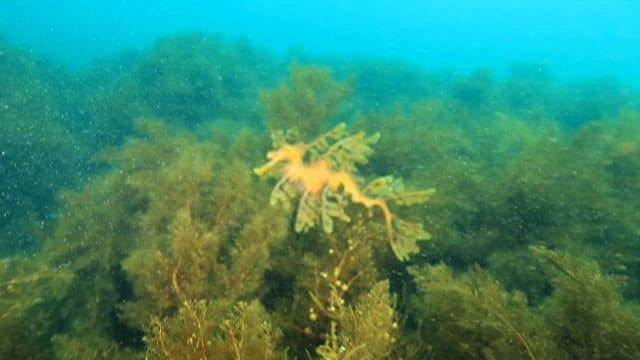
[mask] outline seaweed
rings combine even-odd
[[[26,50],[9,46],[0,38],[0,146],[0,229],[0,257],[9,256],[22,251],[33,251],[39,248],[47,235],[52,230],[57,208],[56,194],[60,189],[79,186],[88,166],[88,157],[84,153],[84,144],[69,133],[66,114],[63,105],[67,84],[72,83],[71,76],[58,66]]]
[[[73,281],[73,273],[65,269],[53,269],[40,257],[23,258],[15,257],[0,259],[0,333],[0,358],[14,358],[49,359],[52,350],[49,341],[49,336],[59,327],[61,322],[57,312]]]
[[[596,263],[587,259],[578,258],[566,253],[549,250],[540,246],[532,246],[530,250],[538,260],[546,274],[550,277],[553,288],[553,294],[543,303],[544,315],[551,333],[569,359],[637,359],[640,355],[640,307],[635,303],[626,303],[621,296],[622,278],[602,273]]]
[[[236,121],[256,122],[260,117],[257,105],[257,89],[275,80],[272,76],[281,72],[273,61],[255,49],[245,41],[228,41],[222,36],[193,32],[160,39],[138,63],[132,75],[131,84],[134,88],[134,93],[143,105],[153,112],[139,115],[155,115],[176,122],[193,125],[217,118],[228,117]]]
[[[122,349],[120,343],[135,347],[139,334],[125,327],[115,314],[116,306],[128,296],[129,291],[120,263],[137,244],[131,238],[139,229],[138,217],[144,206],[144,198],[133,188],[127,185],[125,177],[117,172],[97,177],[80,192],[66,191],[60,195],[63,216],[59,222],[55,232],[44,244],[45,261],[50,268],[64,268],[73,274],[73,280],[69,287],[70,291],[59,304],[56,317],[63,325],[52,335],[57,335],[54,348],[57,357],[72,358],[77,354],[83,354],[86,349],[92,349],[98,353],[112,354],[106,357],[115,357],[115,353]]]
[[[228,306],[205,300],[185,300],[178,309],[175,315],[163,318],[153,317],[151,321],[149,334],[145,339],[148,345],[146,359],[173,359],[178,358],[197,359],[285,359],[284,353],[276,349],[280,334],[279,330],[271,325],[268,315],[257,301],[249,303],[239,302],[229,310],[224,309]]]
[[[66,192],[60,196],[64,201],[63,217],[54,236],[45,243],[47,262],[53,266],[62,266],[74,274],[71,288],[79,289],[60,302],[58,319],[63,325],[54,342],[57,357],[70,357],[84,353],[81,347],[93,349],[98,354],[109,354],[138,353],[144,347],[143,336],[151,334],[151,318],[171,322],[183,302],[194,303],[219,299],[230,310],[236,303],[256,299],[263,291],[263,275],[269,265],[268,249],[284,236],[285,222],[283,216],[272,221],[273,210],[263,208],[259,197],[252,201],[256,194],[264,194],[267,189],[252,177],[248,166],[240,160],[222,159],[221,146],[211,141],[200,141],[190,133],[174,129],[160,122],[146,119],[137,123],[144,137],[131,139],[124,147],[105,150],[97,158],[110,163],[114,170],[96,178],[80,192]],[[245,145],[229,145],[229,153],[248,153],[236,147],[248,145],[245,134]]]
[[[290,81],[281,83],[278,87],[261,91],[260,98],[266,113],[266,125],[271,132],[286,130],[296,133],[299,141],[308,141],[321,132],[328,121],[332,120],[338,113],[341,103],[350,95],[352,86],[353,80],[337,81],[332,78],[331,71],[328,67],[310,66],[299,66],[293,65],[289,67],[290,75]]]
[[[117,307],[119,319],[133,328],[143,332],[147,355],[152,358],[194,357],[199,358],[280,358],[281,352],[275,350],[279,330],[270,324],[267,314],[256,301],[264,291],[264,273],[270,265],[270,248],[277,245],[285,236],[286,222],[284,217],[273,218],[273,211],[260,205],[260,196],[266,189],[251,176],[247,165],[240,159],[222,158],[222,145],[211,141],[199,141],[187,132],[176,132],[161,124],[142,121],[149,138],[133,140],[122,149],[109,151],[103,155],[125,171],[127,183],[140,191],[148,203],[138,218],[142,227],[136,235],[139,243],[122,262],[122,268],[132,287],[132,296]],[[252,150],[237,148],[248,145],[245,134],[243,143],[231,145],[227,154],[245,154]]]
[[[395,350],[395,340],[399,334],[398,315],[395,305],[395,295],[390,293],[389,282],[379,270],[379,255],[389,253],[384,249],[378,249],[377,235],[367,225],[367,219],[356,219],[354,224],[345,225],[337,235],[328,235],[320,232],[318,238],[308,237],[314,243],[312,248],[290,251],[282,261],[286,261],[285,267],[292,266],[293,292],[288,296],[281,293],[275,300],[273,318],[283,331],[283,342],[290,350],[288,354],[295,358],[312,357],[313,350],[324,359],[349,358],[392,358]],[[281,266],[273,270],[281,272],[286,270]],[[297,257],[302,257],[301,262],[294,262]]]
[[[545,359],[554,358],[554,345],[538,316],[528,310],[526,297],[520,292],[508,292],[487,272],[476,266],[466,273],[455,275],[451,268],[443,264],[411,267],[409,271],[415,278],[419,291],[414,303],[415,308],[421,320],[419,322],[424,338],[423,356],[441,359]]]
[[[381,281],[373,285],[370,291],[360,296],[353,306],[347,306],[341,296],[339,287],[332,287],[329,303],[331,314],[330,330],[326,337],[325,343],[316,349],[321,358],[326,360],[349,359],[361,359],[368,360],[388,358],[392,354],[398,331],[398,325],[394,308],[394,298],[389,295],[389,281]]]

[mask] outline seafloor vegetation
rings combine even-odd
[[[556,81],[548,68],[540,64],[515,64],[504,77],[482,68],[469,74],[431,73],[404,63],[361,59],[318,58],[298,51],[285,60],[245,41],[194,33],[160,39],[147,53],[127,52],[80,72],[70,72],[26,51],[0,42],[0,358],[21,359],[639,359],[640,350],[640,94],[614,79],[598,78],[569,83]]]

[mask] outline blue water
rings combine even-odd
[[[300,46],[316,55],[359,55],[407,60],[430,68],[466,71],[479,66],[489,67],[499,71],[514,61],[537,61],[549,64],[559,78],[614,76],[634,85],[640,83],[640,2],[631,0],[556,1],[542,0],[529,2],[492,0],[414,1],[401,0],[391,1],[268,1],[242,0],[218,2],[189,0],[173,1],[112,0],[108,1],[73,0],[54,2],[44,0],[16,1],[4,0],[0,10],[0,31],[11,43],[23,45],[74,68],[81,68],[95,59],[129,48],[143,49],[151,45],[157,37],[190,30],[224,33],[233,37],[247,37],[255,43],[279,52]]]

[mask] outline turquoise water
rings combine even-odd
[[[13,2],[0,5],[0,359],[640,359],[640,49],[640,5],[630,1],[543,1],[522,5],[499,1],[391,2],[238,1],[222,5],[197,1],[130,1]]]
[[[604,76],[611,75],[637,83],[640,79],[636,64],[640,59],[640,51],[634,44],[640,43],[640,4],[626,0],[560,1],[545,0],[528,3],[491,0],[482,2],[465,0],[445,2],[423,1],[341,1],[317,2],[240,0],[223,4],[201,1],[67,1],[52,6],[49,1],[37,1],[5,3],[0,10],[0,31],[13,42],[24,45],[71,66],[81,67],[98,58],[129,48],[148,48],[157,37],[183,31],[198,30],[224,33],[234,37],[245,36],[255,43],[282,52],[289,50],[292,46],[301,46],[318,55],[361,55],[382,58],[399,58],[432,68],[467,70],[480,66],[504,69],[512,61],[545,61],[562,77]]]

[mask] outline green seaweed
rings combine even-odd
[[[154,115],[167,119],[181,121],[187,124],[195,124],[222,117],[228,117],[237,121],[255,121],[260,118],[255,99],[258,88],[273,79],[273,75],[279,73],[268,57],[262,56],[245,41],[228,42],[223,37],[194,32],[160,39],[150,51],[141,59],[133,73],[132,83],[143,104],[152,110]],[[260,71],[256,65],[260,63]]]
[[[640,307],[636,304],[625,303],[621,295],[621,278],[602,273],[596,263],[590,260],[577,258],[566,253],[552,251],[541,247],[532,247],[531,250],[549,276],[554,289],[552,295],[542,304],[548,327],[557,343],[569,359],[637,359],[640,355]]]
[[[274,132],[286,130],[297,133],[296,141],[307,141],[319,135],[337,114],[341,103],[350,95],[353,81],[347,80],[340,82],[333,79],[330,68],[325,67],[291,65],[290,70],[290,81],[282,82],[275,88],[261,91],[260,95],[261,101],[265,109],[267,128]]]
[[[337,289],[333,289],[330,304],[334,308],[329,332],[326,337],[325,343],[316,349],[321,358],[326,360],[337,359],[364,359],[368,360],[389,358],[393,350],[398,330],[394,308],[394,300],[389,295],[389,281],[382,281],[374,284],[370,291],[360,297],[353,306],[345,306],[344,301],[337,293]]]
[[[56,214],[56,193],[66,187],[78,186],[87,162],[82,142],[68,134],[63,103],[66,96],[65,82],[70,75],[58,66],[26,50],[12,47],[0,40],[0,156],[0,231],[3,235],[0,239],[0,258],[21,251],[29,251],[38,248],[52,229],[53,218]]]
[[[441,359],[541,359],[556,358],[553,354],[553,344],[537,316],[529,311],[526,297],[521,292],[508,292],[487,272],[476,266],[464,274],[454,274],[451,268],[443,264],[411,268],[410,271],[415,278],[419,292],[414,300],[416,309],[420,318],[419,325],[425,344],[423,356]]]
[[[66,269],[54,269],[47,266],[45,262],[38,258],[24,258],[16,257],[0,259],[0,331],[3,335],[0,339],[0,356],[4,358],[19,358],[48,359],[51,352],[49,337],[60,325],[61,320],[56,312],[63,301],[73,281],[73,274]]]

